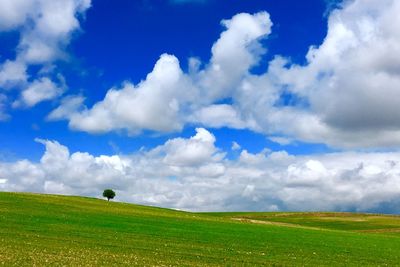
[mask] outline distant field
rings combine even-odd
[[[215,216],[234,219],[245,222],[263,224],[277,225],[291,227],[298,227],[311,229],[328,230],[338,230],[365,233],[374,233],[384,235],[391,235],[400,236],[400,216],[394,215],[371,214],[353,213],[323,212],[297,212],[257,213],[249,213],[244,212],[240,213],[209,213],[210,216]]]
[[[258,266],[263,265],[286,266],[395,266],[400,264],[400,217],[390,216],[347,213],[192,213],[106,201],[91,198],[11,193],[0,193],[0,264],[6,266],[156,266]]]

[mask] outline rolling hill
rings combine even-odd
[[[343,213],[193,213],[122,203],[104,201],[99,199],[67,196],[18,193],[0,193],[0,265],[11,266],[172,266],[258,266],[263,265],[286,266],[389,266],[400,265],[400,217],[386,215]]]

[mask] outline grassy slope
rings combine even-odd
[[[336,266],[343,265],[398,265],[400,261],[400,236],[360,232],[356,229],[349,229],[345,227],[330,226],[336,217],[341,218],[341,214],[317,214],[251,213],[197,214],[119,203],[110,203],[101,200],[77,197],[6,193],[0,193],[0,262],[7,266],[46,265],[56,266],[60,265],[81,266],[108,265],[130,266],[135,265],[182,265],[279,265],[332,265]],[[398,217],[381,217],[382,221],[374,227],[367,226],[369,230],[396,227],[400,225]],[[289,226],[275,225],[270,221],[290,224]],[[352,214],[355,219],[369,216]],[[315,225],[314,220],[328,223]],[[301,225],[315,227],[319,229],[306,228]],[[332,219],[317,219],[325,216]],[[351,224],[357,220],[347,220]],[[365,220],[365,225],[370,225],[369,221]],[[241,221],[232,218],[246,219]],[[288,227],[295,223],[295,227]]]
[[[245,221],[253,221],[253,223],[266,223],[278,225],[285,225],[294,227],[311,228],[348,231],[363,233],[373,233],[382,235],[399,236],[400,238],[400,216],[394,215],[370,214],[355,213],[311,212],[278,212],[274,213],[240,212],[235,213],[209,213],[209,215],[227,218],[234,218]]]

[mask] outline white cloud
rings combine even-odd
[[[179,138],[169,140],[164,144],[150,150],[145,150],[129,155],[94,156],[88,153],[80,152],[71,153],[68,148],[55,141],[36,140],[45,145],[46,150],[38,164],[24,159],[16,162],[0,163],[1,189],[12,191],[28,191],[96,196],[100,197],[102,190],[109,187],[116,189],[118,200],[190,210],[344,210],[390,212],[399,212],[400,180],[400,153],[376,153],[346,152],[321,155],[295,156],[282,152],[263,152],[256,154],[243,150],[238,159],[227,159],[222,151],[215,146],[215,137],[205,129],[199,128],[194,136],[187,139]]]
[[[200,123],[204,125],[208,125],[210,127],[214,127],[216,128],[226,126],[232,128],[239,129],[243,129],[247,127],[247,123],[240,119],[240,115],[237,110],[230,105],[224,104],[219,104],[217,105],[212,105],[201,108],[195,112],[190,120],[196,123]]]
[[[253,15],[242,13],[235,15],[231,20],[224,20],[220,23],[228,29],[221,33],[220,37],[215,43],[212,48],[212,57],[209,64],[205,70],[201,71],[195,79],[199,81],[199,85],[203,90],[206,99],[212,101],[231,96],[237,86],[248,73],[250,68],[258,64],[262,54],[265,53],[265,49],[261,46],[260,42],[262,38],[266,38],[271,32],[272,23],[268,12],[260,12]]]
[[[17,103],[22,103],[26,106],[32,106],[42,101],[53,99],[61,95],[62,91],[60,88],[63,84],[57,86],[52,79],[52,73],[46,73],[45,77],[28,77],[28,68],[32,65],[39,65],[44,70],[48,70],[53,61],[66,58],[65,49],[69,43],[73,32],[79,29],[79,24],[78,17],[84,15],[85,11],[91,6],[91,0],[61,0],[57,1],[45,0],[3,0],[0,4],[0,31],[18,31],[20,35],[19,45],[16,48],[16,57],[13,59],[8,59],[0,65],[0,88],[10,89],[11,88],[19,88],[22,92],[20,98],[14,101]],[[44,71],[39,71],[39,74],[43,75]],[[21,106],[21,104],[15,104],[14,107]]]
[[[172,166],[187,166],[198,165],[203,164],[209,161],[211,162],[219,159],[223,157],[223,155],[219,154],[217,150],[214,145],[215,137],[210,133],[206,130],[202,128],[196,129],[197,134],[189,139],[177,138],[169,141],[164,144],[161,148],[166,155],[164,159],[164,162]]]
[[[79,22],[76,17],[90,7],[90,0],[64,0],[58,1],[40,0],[34,1],[34,8],[30,8],[32,13],[27,15],[33,20],[33,24],[23,29],[20,42],[18,47],[19,51],[18,57],[23,59],[26,63],[43,63],[50,62],[58,58],[63,57],[63,47],[69,43],[72,31],[79,29]],[[32,1],[27,1],[28,3]]]
[[[218,126],[228,124],[233,127],[243,128],[245,124],[238,116],[237,112],[228,105],[213,105],[214,101],[229,95],[235,85],[248,73],[248,69],[256,64],[264,50],[259,43],[260,39],[270,33],[271,24],[268,13],[262,12],[252,15],[243,13],[236,15],[230,20],[223,20],[222,25],[227,28],[213,46],[210,64],[200,71],[196,66],[199,62],[191,58],[191,73],[184,73],[180,68],[178,59],[174,56],[166,54],[162,55],[155,65],[153,71],[147,76],[145,80],[136,85],[127,82],[119,89],[113,88],[108,91],[104,99],[90,108],[81,107],[80,111],[72,112],[68,115],[62,114],[70,120],[69,124],[71,128],[95,133],[124,129],[131,134],[139,133],[143,129],[163,132],[180,131],[185,123],[200,121]],[[51,115],[54,120],[62,117]],[[66,110],[63,103],[59,109]],[[226,121],[220,124],[220,120]]]
[[[14,107],[22,106],[31,107],[42,101],[46,100],[50,100],[61,95],[64,91],[66,86],[60,87],[48,78],[44,77],[39,79],[32,82],[28,87],[28,88],[23,91],[19,100],[15,101],[13,104]]]
[[[26,83],[26,82],[28,78],[26,73],[26,69],[27,67],[23,62],[13,61],[6,60],[1,66],[0,64],[0,87],[3,88],[8,89],[16,86],[22,84]]]
[[[347,1],[342,9],[333,11],[329,17],[327,37],[319,47],[311,47],[307,55],[308,64],[304,66],[291,65],[287,68],[283,67],[284,62],[279,58],[271,63],[273,67],[271,74],[280,82],[289,86],[291,92],[307,99],[310,105],[309,112],[318,119],[318,124],[310,125],[311,131],[315,127],[320,127],[325,130],[313,135],[309,135],[300,129],[294,134],[298,137],[319,142],[324,141],[330,144],[342,146],[386,146],[399,145],[400,122],[395,115],[399,106],[400,66],[400,50],[399,19],[397,15],[400,11],[400,5],[398,1],[387,0],[379,3],[368,0]]]
[[[163,55],[145,81],[138,85],[126,84],[120,89],[111,89],[104,99],[90,108],[81,107],[81,111],[71,112],[68,117],[72,128],[89,132],[104,132],[124,129],[131,133],[137,133],[144,129],[165,132],[178,131],[186,124],[198,124],[210,127],[244,128],[289,140],[323,143],[336,147],[400,147],[400,122],[398,116],[400,77],[400,46],[399,23],[400,2],[393,0],[385,0],[381,4],[371,0],[345,1],[341,8],[330,12],[327,35],[319,46],[312,46],[306,57],[307,63],[303,65],[293,64],[282,56],[277,56],[269,64],[268,71],[262,74],[252,74],[251,69],[259,64],[265,51],[261,40],[270,34],[272,25],[268,13],[262,12],[251,15],[244,13],[238,14],[229,20],[223,20],[222,24],[226,29],[212,47],[212,56],[207,65],[191,57],[189,72],[185,73],[181,70],[177,59],[170,55]],[[282,105],[282,99],[286,94],[295,99],[291,105]],[[170,71],[175,80],[168,79],[162,74]],[[156,85],[153,80],[166,83]]]
[[[109,90],[104,100],[96,104],[90,109],[85,109],[79,113],[74,113],[70,114],[70,126],[75,129],[79,129],[91,132],[105,132],[117,129],[126,129],[131,133],[136,133],[143,129],[148,129],[158,131],[172,131],[179,130],[183,127],[180,118],[180,111],[186,107],[181,107],[181,103],[195,97],[192,93],[191,84],[187,77],[182,73],[177,58],[171,55],[163,54],[156,64],[152,72],[147,76],[146,80],[135,86],[130,83],[125,83],[121,89],[113,89]]]
[[[235,142],[232,142],[231,150],[240,150],[241,148],[241,147],[238,143],[234,141]]]
[[[79,96],[68,96],[61,100],[61,105],[50,113],[47,118],[50,120],[66,119],[69,118],[70,114],[71,114],[76,111],[80,109],[79,108],[83,106],[84,98],[85,97]]]
[[[273,137],[269,137],[270,140],[281,145],[288,145],[292,143],[294,141],[290,139],[285,137],[275,136],[271,136]]]
[[[28,14],[31,12],[36,1],[18,0],[5,0],[0,2],[0,30],[4,31],[7,30],[11,30],[21,26],[27,19]]]

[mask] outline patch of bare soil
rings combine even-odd
[[[363,222],[368,221],[367,219],[358,217],[317,217],[322,220],[335,221],[348,221],[359,222]]]
[[[386,228],[384,229],[376,229],[364,230],[360,230],[356,232],[372,233],[400,233],[400,228]]]
[[[317,227],[305,226],[296,224],[279,222],[274,222],[262,220],[257,220],[245,218],[231,218],[234,220],[249,223],[259,224],[272,225],[288,227],[297,228],[309,229],[318,230],[327,230],[322,228]]]

